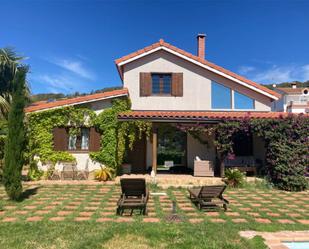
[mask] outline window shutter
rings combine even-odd
[[[89,150],[92,151],[100,151],[101,143],[101,135],[98,131],[97,133],[96,129],[93,127],[90,128],[89,146]]]
[[[152,93],[152,82],[151,73],[145,73],[141,72],[140,75],[140,96],[150,96]]]
[[[66,151],[68,147],[68,137],[67,132],[65,128],[61,128],[57,127],[53,129],[53,136],[54,150],[57,151]]]
[[[180,97],[183,96],[183,73],[173,73],[172,76],[172,96],[176,96]]]

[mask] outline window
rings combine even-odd
[[[171,74],[159,74],[155,73],[157,74],[151,74],[152,82],[152,94],[157,95],[170,95],[171,93],[171,81],[172,79]]]
[[[212,109],[230,109],[232,108],[231,93],[231,89],[213,81],[212,80],[211,89],[211,105]]]
[[[237,109],[254,109],[254,100],[251,98],[236,91],[234,93],[234,108]]]
[[[75,135],[69,135],[68,144],[68,150],[89,150],[89,128],[81,128],[81,130],[80,134]]]

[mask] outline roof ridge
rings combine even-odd
[[[163,39],[160,39],[159,42],[154,43],[151,45],[122,57],[115,60],[115,62],[118,67],[119,68],[118,64],[125,61],[133,58],[143,53],[144,53],[148,52],[158,47],[165,47],[196,61],[212,68],[228,75],[234,78],[250,85],[269,94],[274,96],[278,98],[281,96],[280,94],[263,86],[260,84],[251,80],[250,80],[243,76],[235,73],[229,70],[217,65],[216,64],[205,59],[199,57],[182,49],[180,49],[169,43],[164,41]],[[121,70],[118,71],[121,72]]]

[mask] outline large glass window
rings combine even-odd
[[[231,93],[231,89],[223,85],[216,82],[212,81],[211,88],[211,103],[212,109],[230,109],[232,108]]]
[[[171,74],[152,74],[152,94],[159,95],[171,94]]]
[[[234,91],[234,108],[237,109],[254,109],[254,99],[251,98],[236,91]]]

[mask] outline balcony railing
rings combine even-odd
[[[289,105],[296,104],[307,104],[309,101],[309,96],[301,96],[297,95],[291,96],[291,95],[289,96],[285,96],[285,103]]]

